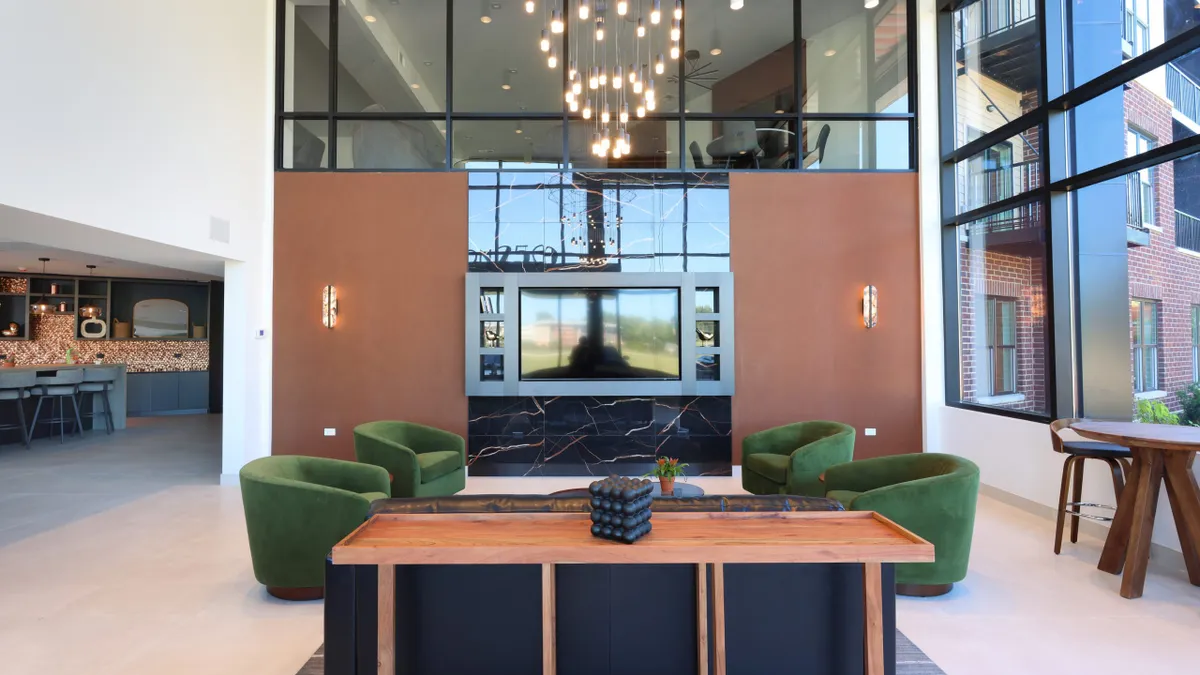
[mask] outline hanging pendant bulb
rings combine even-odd
[[[536,8],[536,4],[534,0],[526,0],[524,6],[526,13],[531,14],[535,12]]]
[[[653,25],[658,25],[661,20],[661,5],[660,0],[653,0],[650,15],[650,20]]]
[[[577,62],[574,58],[569,61],[568,72],[568,80],[573,82],[578,74]]]
[[[599,70],[597,66],[593,66],[591,69],[591,72],[589,76],[589,88],[593,90],[597,89],[599,85]]]
[[[680,56],[680,49],[678,45],[674,43],[670,49],[670,56],[672,60],[678,60]]]
[[[683,5],[682,0],[675,0],[674,9],[674,13],[673,15],[676,20],[682,20],[683,16]]]
[[[564,95],[564,101],[569,104],[574,98],[574,94],[569,88]]]
[[[622,89],[624,81],[623,68],[619,65],[615,67],[612,79],[612,84],[615,89]]]
[[[577,76],[573,83],[572,81],[571,89],[574,94],[578,96],[582,93],[582,84],[578,76]]]
[[[628,0],[618,0],[616,5],[618,16],[625,16],[628,11]]]
[[[601,150],[600,136],[599,132],[593,132],[593,136],[592,151],[593,155],[600,155],[602,151]]]
[[[665,62],[663,54],[660,53],[657,57],[654,65],[655,73],[658,74],[663,74],[665,71]]]
[[[637,104],[636,110],[636,114],[637,118],[644,118],[646,114],[646,106],[644,102]]]
[[[607,69],[601,69],[599,73],[599,85],[603,87],[608,85],[608,78]]]
[[[671,24],[670,33],[670,40],[677,42],[681,39],[681,24],[679,19],[673,19]]]
[[[543,29],[541,32],[541,38],[539,43],[539,47],[542,52],[548,52],[550,48],[550,39],[548,30]]]
[[[578,15],[580,20],[587,20],[590,15],[590,0],[578,0]]]
[[[643,38],[646,34],[646,29],[645,24],[643,18],[639,17],[637,23],[636,34],[638,38]]]
[[[629,119],[629,108],[628,103],[623,103],[620,113],[618,117],[620,123],[624,125],[628,123]]]
[[[548,59],[547,58],[548,67],[552,69],[556,69],[558,63],[557,47],[552,47],[549,52]]]
[[[602,124],[608,124],[611,119],[610,107],[606,100],[601,112],[600,119]]]
[[[603,133],[601,140],[601,144],[602,154],[607,153],[611,146],[608,129],[606,128]]]
[[[578,100],[573,97],[568,103],[569,109],[573,113],[579,111],[579,107]]]
[[[586,101],[583,108],[582,113],[584,119],[590,119],[592,116],[592,101],[590,96]]]
[[[634,82],[632,86],[633,92],[636,94],[641,94],[644,89],[643,81],[639,79]]]
[[[595,40],[599,42],[604,40],[605,34],[604,23],[602,19],[598,18],[596,22],[595,36]]]
[[[627,69],[629,82],[632,84],[638,81],[638,70],[636,64],[630,64]]]
[[[552,11],[551,27],[551,31],[556,34],[561,34],[564,29],[564,23],[561,10],[556,9]]]

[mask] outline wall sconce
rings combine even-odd
[[[322,297],[322,322],[325,327],[331,329],[336,325],[338,313],[338,303],[336,287],[332,285],[328,285],[324,287]]]
[[[876,287],[872,285],[864,286],[862,304],[863,320],[865,327],[869,329],[876,326],[878,317],[877,307],[878,301],[878,293]]]

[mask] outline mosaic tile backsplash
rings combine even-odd
[[[0,276],[0,293],[26,293],[28,288],[28,279],[20,277],[10,277]]]
[[[129,373],[155,372],[206,371],[209,366],[209,345],[207,341],[143,340],[88,340],[75,337],[75,317],[58,315],[30,316],[31,339],[27,341],[0,341],[0,354],[14,356],[18,365],[49,364],[62,361],[68,347],[73,347],[77,362],[91,362],[97,353],[104,353],[104,363],[125,363]]]
[[[469,397],[468,460],[471,475],[633,475],[648,472],[657,457],[670,456],[689,464],[686,475],[730,475],[732,470],[731,397],[572,397]]]

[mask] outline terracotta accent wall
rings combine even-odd
[[[737,392],[733,399],[734,461],[740,464],[741,440],[749,433],[796,421],[832,418],[857,427],[856,459],[922,451],[919,255],[916,173],[737,173],[731,177],[731,248],[737,306]],[[873,283],[879,290],[879,325],[869,330],[863,326],[861,307],[863,286]],[[863,427],[877,427],[878,436],[865,437]]]
[[[301,454],[353,459],[352,427],[371,420],[398,419],[430,424],[466,436],[467,400],[464,390],[464,281],[467,244],[467,177],[465,173],[370,174],[366,173],[277,173],[275,183],[274,274],[273,454]],[[336,285],[341,312],[335,329],[326,329],[320,322],[321,292],[326,284]],[[338,429],[335,437],[322,436],[325,426]]]

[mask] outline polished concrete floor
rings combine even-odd
[[[202,416],[138,420],[126,433],[57,442],[41,441],[31,450],[0,444],[0,673],[50,675],[84,672],[94,675],[207,674],[294,675],[321,642],[321,603],[285,603],[269,598],[252,578],[238,489],[218,486],[220,418]],[[981,497],[970,574],[948,597],[900,600],[898,627],[950,675],[1197,673],[1194,639],[1200,632],[1200,588],[1190,586],[1180,570],[1152,569],[1143,599],[1126,601],[1118,596],[1119,579],[1094,569],[1102,542],[1087,536],[1056,558],[1050,550],[1054,524],[994,500]],[[581,484],[581,479],[473,478],[467,483],[469,492],[545,492]],[[740,493],[736,478],[695,479],[710,493]]]

